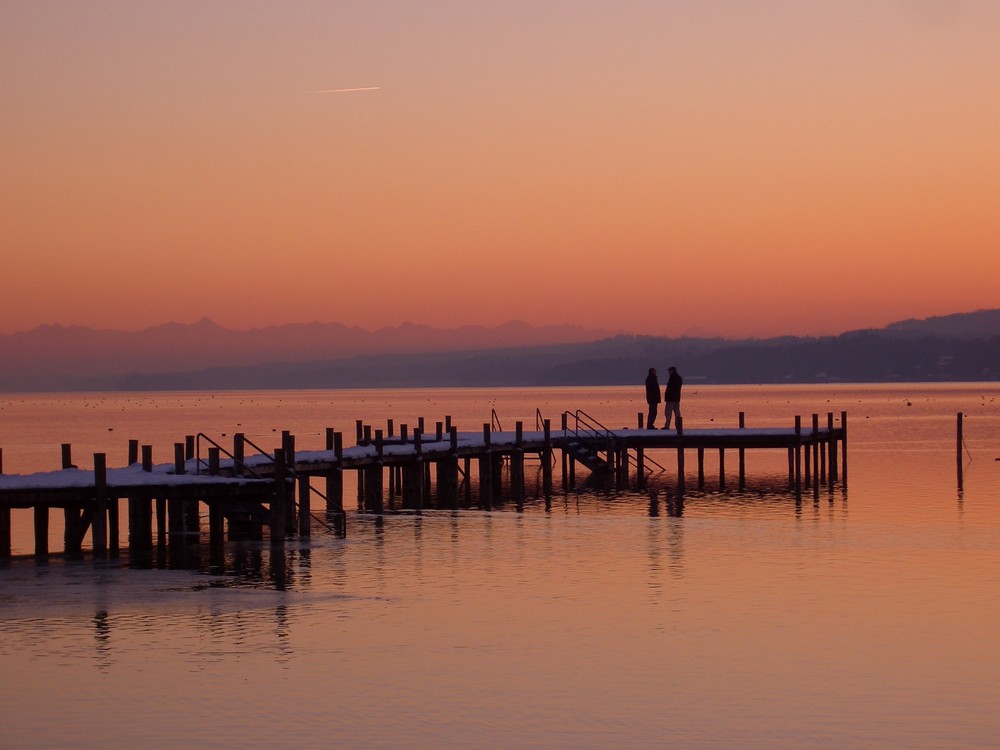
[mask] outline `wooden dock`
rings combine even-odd
[[[534,431],[525,431],[519,421],[513,431],[501,430],[496,415],[475,432],[460,432],[448,417],[428,433],[422,418],[411,432],[406,424],[376,429],[357,420],[354,445],[345,449],[342,433],[327,427],[325,450],[297,451],[294,435],[284,431],[280,447],[267,451],[242,434],[234,435],[230,447],[200,433],[175,444],[172,464],[153,464],[151,446],[130,440],[128,466],[108,469],[105,453],[94,454],[92,470],[75,467],[70,444],[62,444],[62,469],[27,475],[3,475],[0,448],[0,559],[11,556],[11,510],[17,508],[33,510],[36,558],[48,557],[50,511],[63,510],[65,555],[81,556],[88,531],[94,557],[117,556],[120,550],[120,502],[128,503],[128,552],[140,558],[165,547],[201,542],[202,505],[207,508],[209,547],[220,552],[226,539],[263,539],[266,527],[271,544],[282,544],[288,536],[309,537],[314,523],[345,534],[344,472],[357,473],[358,512],[378,514],[400,510],[476,507],[488,510],[505,498],[521,504],[526,499],[525,458],[538,460],[541,497],[552,498],[554,468],[561,463],[562,491],[573,490],[579,470],[617,489],[642,488],[651,475],[668,472],[653,456],[676,455],[675,497],[683,497],[691,480],[686,457],[694,452],[698,489],[705,487],[705,453],[718,452],[718,490],[727,490],[726,451],[737,452],[736,488],[745,489],[747,451],[779,450],[788,452],[788,490],[797,497],[810,490],[818,498],[821,486],[847,485],[847,413],[841,412],[838,425],[831,411],[823,422],[815,413],[807,424],[799,416],[786,428],[746,428],[743,412],[736,427],[686,430],[679,419],[676,430],[644,430],[644,414],[637,414],[637,428],[608,429],[580,410],[563,413],[557,430],[538,413]],[[478,480],[475,505],[471,486]]]

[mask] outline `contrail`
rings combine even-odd
[[[368,87],[345,88],[337,89],[320,90],[312,91],[307,91],[306,93],[318,94],[327,93],[346,93],[351,92],[372,91],[381,89],[381,86],[372,86]]]

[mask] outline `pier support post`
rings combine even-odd
[[[310,524],[311,510],[311,494],[309,476],[299,476],[298,479],[298,517],[299,523],[298,528],[299,536],[303,538],[308,538],[311,534]]]
[[[209,517],[209,541],[210,549],[216,553],[224,547],[225,536],[224,529],[224,515],[220,501],[216,500],[208,503]]]
[[[794,462],[795,466],[794,471],[794,490],[797,497],[801,497],[802,483],[802,437],[801,416],[797,415],[795,418],[795,424],[794,429],[796,437],[794,451],[795,457]]]
[[[834,423],[834,416],[832,412],[828,412],[828,432],[829,436],[828,445],[828,485],[831,486],[838,480],[837,457],[837,446],[838,442],[834,435],[835,426]]]
[[[542,467],[543,493],[546,497],[550,497],[552,493],[552,468],[551,463],[552,453],[551,424],[549,419],[544,419],[544,446],[542,454]]]
[[[343,470],[342,466],[343,454],[343,438],[342,433],[336,432],[331,428],[326,429],[326,449],[334,452],[336,467],[326,473],[326,505],[328,514],[336,514],[335,524],[342,524],[344,519],[343,500]],[[344,530],[336,527],[339,532]]]
[[[847,411],[841,411],[841,428],[842,432],[841,447],[841,487],[846,489],[848,481],[848,462],[847,458],[848,454],[848,426]]]
[[[685,481],[685,452],[682,445],[678,445],[677,450],[677,496],[683,496],[686,490]]]
[[[275,449],[275,463],[274,488],[270,506],[269,520],[271,544],[283,544],[286,537],[286,508],[288,491],[287,482],[287,469],[284,449]]]
[[[956,452],[957,482],[957,488],[961,493],[964,481],[963,472],[963,412],[957,412],[957,439]]]
[[[107,526],[107,515],[108,505],[106,471],[106,453],[94,453],[95,492],[94,509],[91,527],[94,554],[98,556],[106,556],[108,549]]]
[[[738,474],[739,490],[741,491],[745,490],[746,485],[745,458],[745,449],[741,447],[738,451]],[[739,413],[738,424],[740,430],[745,429],[745,413],[741,411]]]
[[[819,495],[820,481],[821,473],[819,463],[820,450],[819,449],[819,417],[815,412],[812,416],[812,442],[810,448],[812,454],[813,476],[811,485],[814,499],[818,499]]]
[[[493,464],[491,452],[491,427],[489,423],[483,423],[484,452],[479,456],[479,479],[481,504],[484,509],[491,510],[493,498]]]
[[[129,517],[128,536],[129,547],[131,552],[141,552],[151,550],[152,546],[152,521],[151,502],[149,496],[136,495],[128,498]]]
[[[39,503],[34,506],[35,555],[36,558],[41,559],[47,558],[49,553],[48,536],[49,530],[49,509],[47,505]]]
[[[725,449],[721,447],[718,449],[719,455],[719,491],[725,491],[726,485]]]
[[[564,448],[561,453],[562,482],[564,489],[568,486],[575,485],[574,466],[574,460],[568,451]],[[568,416],[565,411],[561,416],[561,428],[565,437],[568,429]]]
[[[703,447],[697,447],[697,486],[699,490],[703,490],[705,482],[704,459],[705,451]]]
[[[238,477],[245,476],[245,437],[244,433],[235,433],[233,439],[233,476]]]
[[[523,422],[517,421],[515,425],[515,448],[510,457],[510,476],[511,490],[513,497],[519,508],[523,506],[523,502],[525,494],[524,481]]]
[[[0,508],[0,559],[7,559],[11,557],[11,509],[5,506]],[[0,475],[3,475],[2,456],[2,448],[0,448]]]
[[[0,508],[0,559],[9,559],[12,553],[11,542],[11,510],[8,506]]]

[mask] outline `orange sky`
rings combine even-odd
[[[697,330],[731,336],[830,333],[910,318],[999,306],[1000,246],[1000,4],[992,0],[772,0],[505,2],[194,2],[4,0],[0,5],[0,250],[4,278],[0,334],[56,323],[128,329],[205,317],[236,328],[319,320],[374,328],[408,321],[431,324],[569,323],[667,336]]]

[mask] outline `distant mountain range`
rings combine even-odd
[[[516,321],[494,328],[475,326],[444,329],[408,324],[371,331],[334,324],[289,325],[240,331],[225,329],[206,319],[191,325],[167,324],[137,332],[101,331],[78,327],[44,326],[29,332],[0,337],[0,391],[232,389],[635,384],[650,366],[676,365],[689,383],[776,383],[1000,380],[1000,309],[892,323],[884,328],[854,331],[831,337],[784,337],[762,340],[634,336],[568,326],[533,327]]]

